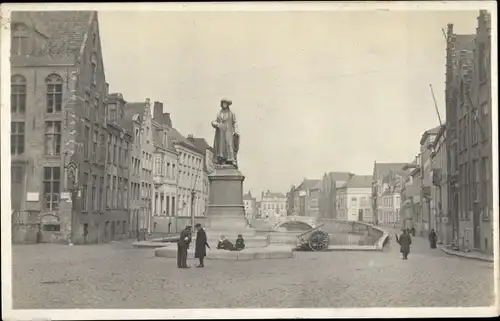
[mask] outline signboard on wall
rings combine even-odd
[[[306,196],[307,195],[307,191],[299,191],[299,196]]]

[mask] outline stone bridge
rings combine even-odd
[[[285,217],[281,217],[273,219],[269,221],[270,229],[273,230],[277,230],[281,227],[283,228],[295,226],[298,227],[304,227],[305,231],[317,227],[322,223],[318,223],[318,219],[314,217],[302,216],[287,216]]]

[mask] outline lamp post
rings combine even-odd
[[[194,189],[191,192],[191,211],[191,225],[194,226],[195,224],[195,217],[194,206],[196,193]]]

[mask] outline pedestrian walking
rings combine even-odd
[[[437,247],[437,242],[438,238],[436,233],[434,229],[432,229],[429,235],[430,248],[432,249],[436,249]]]
[[[191,232],[192,227],[188,225],[180,234],[180,237],[177,243],[178,244],[177,259],[177,264],[178,268],[189,268],[191,267],[187,265],[187,255],[188,249],[192,239],[192,230]]]
[[[206,247],[210,248],[209,244],[207,242],[207,238],[206,233],[202,227],[201,224],[198,223],[194,225],[197,231],[197,234],[195,246],[195,258],[199,258],[199,263],[198,268],[203,268],[204,266],[204,258],[206,255]]]
[[[403,232],[399,238],[396,234],[396,240],[400,246],[400,252],[401,252],[403,256],[403,260],[407,260],[408,259],[408,255],[410,252],[410,246],[412,241],[407,229],[404,229]]]

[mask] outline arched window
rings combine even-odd
[[[11,113],[20,114],[25,114],[26,108],[26,78],[21,75],[13,75],[11,78]]]
[[[63,83],[62,79],[59,75],[55,74],[50,74],[46,79],[46,92],[47,98],[46,102],[47,108],[47,113],[56,113],[61,112],[62,108],[62,83]]]

